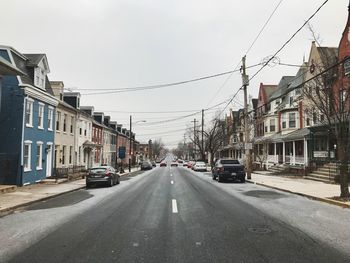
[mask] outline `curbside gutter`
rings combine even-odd
[[[350,204],[334,200],[327,198],[316,197],[311,195],[306,194],[297,192],[293,192],[293,191],[277,187],[276,187],[261,183],[257,183],[253,181],[249,180],[246,180],[246,182],[266,187],[277,190],[293,194],[296,194],[301,196],[306,197],[310,199],[319,201],[330,204],[339,206],[343,208],[350,208]]]

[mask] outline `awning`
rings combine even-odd
[[[88,148],[95,148],[96,146],[96,144],[88,140],[87,140],[83,143],[83,147]]]

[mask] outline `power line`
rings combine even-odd
[[[248,54],[253,47],[264,30],[281,4],[284,0],[280,0],[276,7],[275,7],[273,11],[255,38],[245,53],[245,57]],[[208,105],[214,100],[223,88],[227,83],[232,76],[233,75],[233,71],[225,80],[223,83],[209,102]],[[234,70],[237,70],[238,66],[239,66],[241,61],[239,61],[236,66]],[[232,102],[231,100],[230,104]]]
[[[80,89],[77,91],[88,91],[90,90],[95,91],[99,90],[100,91],[106,91],[104,92],[100,92],[84,93],[81,95],[95,95],[110,94],[126,92],[130,92],[148,90],[164,88],[181,85],[186,84],[193,82],[196,82],[212,78],[214,78],[226,75],[235,72],[240,71],[236,69],[230,71],[219,73],[216,74],[203,77],[196,78],[188,80],[170,83],[154,85],[125,88],[120,88],[98,89]],[[255,67],[261,65],[261,63],[250,66],[249,68]]]
[[[254,78],[267,66],[269,62],[277,56],[277,54],[281,52],[291,41],[308,23],[321,9],[329,0],[327,0],[323,2],[320,7],[318,7],[316,11],[306,20],[303,24],[282,46],[282,47],[277,50],[263,65],[249,80],[250,81]],[[223,112],[232,101],[237,95],[240,90],[242,89],[243,85],[242,85],[233,96],[229,102],[228,102],[223,110],[220,114],[220,116]]]

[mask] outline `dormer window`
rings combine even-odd
[[[45,89],[45,82],[46,74],[44,70],[42,68],[38,67],[35,70],[35,84],[34,82],[35,86],[36,86],[42,89]]]

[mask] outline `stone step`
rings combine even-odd
[[[312,173],[308,175],[304,178],[307,179],[314,180],[330,183],[335,183],[334,178],[335,177],[331,177],[323,175],[321,175],[316,173]]]
[[[0,194],[8,193],[11,192],[15,192],[17,188],[17,186],[13,185],[0,185]]]
[[[308,176],[320,178],[324,179],[333,180],[334,180],[334,176],[330,175],[321,174],[317,172],[313,172],[308,175]]]
[[[334,185],[334,181],[330,181],[329,179],[324,179],[316,177],[315,177],[308,175],[309,176],[305,176],[304,179],[316,181],[331,184],[329,183],[333,183]]]
[[[320,171],[324,171],[334,173],[338,170],[336,168],[332,168],[322,167],[317,169]]]
[[[334,177],[336,174],[336,172],[325,171],[321,170],[316,170],[311,173],[316,173],[321,175],[332,176]]]

